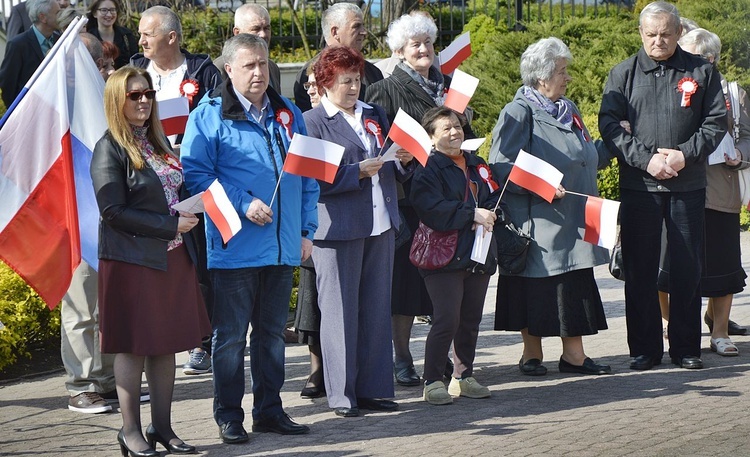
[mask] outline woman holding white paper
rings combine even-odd
[[[601,141],[593,141],[575,104],[564,96],[571,78],[566,69],[572,57],[567,46],[558,38],[547,38],[530,45],[521,57],[520,68],[523,84],[512,101],[505,106],[493,131],[490,158],[491,167],[499,182],[505,183],[521,150],[552,165],[563,174],[562,184],[551,203],[512,183],[508,183],[503,199],[509,205],[512,222],[533,238],[528,250],[526,269],[516,276],[500,274],[496,302],[495,330],[521,331],[524,344],[519,370],[525,375],[538,376],[546,374],[547,370],[543,365],[542,336],[558,336],[562,338],[563,352],[558,365],[561,372],[598,375],[612,372],[609,366],[596,363],[585,354],[582,337],[607,328],[602,302],[593,273],[593,267],[608,262],[607,249],[583,241],[586,198],[574,195],[565,196],[564,189],[592,196],[597,196],[597,169],[608,166],[611,157]]]
[[[395,240],[394,233],[400,222],[397,204],[396,181],[409,178],[417,162],[403,149],[397,155],[397,161],[384,162],[379,156],[385,145],[389,124],[382,108],[363,103],[358,99],[365,60],[357,50],[343,46],[325,48],[313,66],[318,91],[322,96],[318,106],[304,113],[308,135],[344,146],[344,153],[333,184],[319,180],[318,227],[315,233],[312,257],[315,266],[319,308],[321,313],[320,334],[325,386],[329,405],[339,417],[358,417],[360,409],[391,411],[397,409],[397,403],[383,398],[394,397],[393,381],[390,375],[391,354],[389,316],[391,288],[391,270]]]
[[[472,260],[472,251],[477,231],[491,232],[498,217],[495,210],[500,192],[499,187],[492,178],[489,167],[481,157],[461,150],[464,136],[461,124],[456,114],[450,108],[438,107],[425,112],[422,124],[429,135],[434,147],[425,167],[417,169],[412,180],[411,202],[422,224],[436,231],[457,231],[457,243],[455,253],[447,265],[435,270],[419,269],[433,303],[433,322],[426,341],[425,354],[423,399],[432,405],[452,404],[452,397],[485,398],[490,396],[489,389],[479,384],[473,376],[473,366],[484,301],[490,278],[498,266],[492,235],[487,241],[493,244],[482,261]],[[453,348],[454,374],[446,391],[443,381],[445,363],[451,344]],[[501,222],[503,209],[497,209]]]
[[[115,353],[114,374],[123,423],[117,438],[123,455],[159,456],[154,447],[158,441],[171,453],[193,453],[196,449],[178,438],[171,426],[171,407],[175,376],[175,353],[198,345],[202,336],[211,332],[195,269],[196,253],[190,232],[199,220],[193,214],[179,213],[170,207],[178,202],[183,186],[182,167],[170,148],[159,121],[151,78],[145,70],[127,66],[115,72],[107,81],[104,92],[104,103],[108,129],[95,147],[90,170],[98,206],[100,210],[98,292],[102,353]],[[151,395],[151,421],[144,440],[140,416],[140,386],[144,368]]]

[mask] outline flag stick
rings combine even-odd
[[[507,187],[509,181],[509,177],[508,177],[505,182],[503,188],[502,188],[500,196],[499,196],[494,209],[493,208],[493,212],[497,212],[496,211]]]
[[[272,198],[269,205],[268,205],[271,209],[273,204],[273,203],[277,194],[278,188],[279,190],[280,181],[284,173],[284,171],[282,167],[281,173],[276,184]]]
[[[379,152],[376,157],[377,158],[379,159],[382,155],[386,144],[389,137],[390,131],[388,135],[387,134],[383,141],[383,144]]]
[[[586,194],[576,192],[565,190],[565,194],[569,194],[574,195],[585,197],[587,198],[591,196]]]

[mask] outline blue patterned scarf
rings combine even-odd
[[[556,119],[562,124],[568,128],[571,128],[573,120],[573,110],[571,102],[561,97],[555,102],[552,101],[536,89],[528,86],[523,86],[523,94],[530,102],[539,107]]]

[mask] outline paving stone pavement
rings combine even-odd
[[[738,357],[722,357],[710,352],[708,330],[703,326],[703,370],[683,370],[670,365],[668,355],[657,369],[643,372],[630,371],[625,329],[623,284],[611,278],[605,267],[598,267],[596,273],[610,329],[584,339],[587,354],[599,362],[611,364],[614,375],[594,377],[558,373],[556,362],[562,352],[559,338],[544,339],[547,376],[536,378],[521,375],[516,366],[522,350],[520,334],[493,331],[495,282],[494,278],[488,291],[475,364],[475,377],[492,391],[491,399],[477,400],[458,398],[453,405],[435,407],[421,400],[421,387],[396,389],[399,411],[392,413],[369,413],[357,418],[338,418],[328,408],[325,399],[308,400],[298,397],[309,370],[305,345],[287,345],[287,378],[281,395],[287,412],[298,421],[312,427],[309,435],[287,437],[273,434],[251,434],[250,443],[232,446],[221,444],[212,415],[212,375],[184,376],[178,369],[173,408],[173,426],[178,435],[207,456],[258,456],[262,455],[339,456],[395,455],[408,456],[454,455],[519,456],[750,456],[750,373],[750,336],[732,337],[742,354]],[[118,413],[88,415],[68,411],[63,373],[0,385],[0,456],[118,456],[116,434],[122,422]],[[731,317],[737,322],[750,325],[750,291],[736,295]],[[415,323],[412,347],[420,371],[428,325]],[[744,267],[750,267],[750,234],[742,233]],[[144,426],[149,423],[150,406],[141,407]],[[252,398],[249,393],[243,402],[249,416]],[[176,362],[183,363],[187,355],[179,354]],[[244,361],[249,379],[249,357]]]

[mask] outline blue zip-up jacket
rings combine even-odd
[[[245,215],[254,197],[269,205],[290,143],[285,129],[276,119],[276,112],[285,108],[292,113],[292,132],[307,134],[302,114],[296,106],[269,87],[267,92],[272,108],[261,125],[246,113],[235,93],[229,79],[204,97],[190,115],[182,144],[181,155],[186,186],[193,195],[205,190],[218,178],[242,223],[242,229],[225,245],[217,228],[210,218],[206,218],[208,269],[231,269],[277,265],[300,265],[302,235],[311,240],[317,227],[317,206],[319,187],[316,180],[284,173],[272,209],[272,223],[259,226],[249,221]]]

